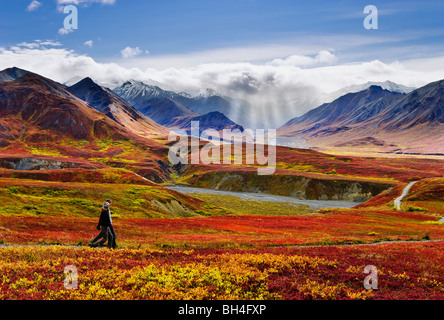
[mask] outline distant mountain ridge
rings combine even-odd
[[[189,129],[191,121],[200,121],[200,130],[211,129],[221,130],[228,128],[239,128],[243,130],[242,126],[235,123],[223,114],[219,112],[210,112],[203,114],[195,113],[171,98],[187,98],[187,94],[181,94],[165,91],[158,87],[149,85],[133,80],[127,81],[115,91],[99,85],[88,77],[84,78],[69,86],[58,83],[28,71],[17,68],[9,68],[0,72],[0,78],[2,82],[18,90],[17,84],[26,81],[26,76],[33,78],[35,83],[30,83],[35,88],[38,81],[40,89],[39,93],[48,92],[51,100],[65,99],[71,103],[76,103],[99,112],[129,132],[142,136],[166,136],[169,130],[174,128]],[[84,132],[79,134],[87,140]],[[208,91],[208,96],[214,93]],[[169,129],[162,125],[167,125]],[[128,102],[124,97],[131,101]]]
[[[193,96],[186,94],[177,94],[169,92],[171,98],[183,105],[193,112],[200,114],[205,114],[211,112],[220,112],[237,123],[247,126],[252,123],[252,118],[251,114],[253,111],[252,106],[246,101],[239,99],[234,99],[230,97],[224,96],[212,89],[208,88],[200,92],[197,96]]]
[[[398,151],[406,151],[414,153],[444,153],[444,79],[414,90],[407,94],[390,92],[378,86],[371,86],[367,89],[359,92],[346,94],[330,103],[326,103],[308,112],[302,116],[290,120],[285,125],[278,129],[279,136],[288,138],[290,137],[306,139],[309,145],[317,147],[354,146],[352,147],[366,146],[383,147],[387,150]]]
[[[188,116],[196,116],[198,115],[172,99],[167,92],[158,87],[152,86],[139,81],[129,80],[114,90],[115,93],[127,101],[138,110],[158,123],[165,126],[169,126],[174,119],[174,118]]]
[[[330,102],[343,95],[364,90],[373,85],[377,85],[391,92],[408,93],[415,89],[389,81],[379,82],[369,82],[362,84],[349,86],[328,94],[319,92],[309,96],[301,95],[282,102],[278,115],[270,109],[263,110],[262,106],[250,101],[224,95],[211,88],[204,88],[190,92],[177,91],[167,84],[157,82],[151,79],[141,80],[130,79],[124,82],[115,80],[106,83],[94,81],[104,87],[110,88],[137,108],[142,108],[142,106],[138,106],[137,91],[145,91],[142,95],[142,101],[145,105],[142,112],[163,125],[168,126],[169,119],[159,109],[169,108],[175,117],[186,116],[187,111],[183,110],[182,106],[194,113],[200,115],[215,111],[223,113],[230,119],[246,128],[267,128],[271,125],[275,127],[284,124],[294,114],[296,106],[307,108],[312,108],[324,102]],[[65,83],[70,86],[81,79],[75,77]],[[168,98],[174,101],[164,101]]]
[[[336,99],[349,93],[354,93],[366,90],[371,86],[378,86],[385,90],[397,93],[402,93],[407,94],[416,89],[413,87],[409,87],[395,83],[388,80],[383,82],[378,82],[370,81],[366,83],[362,84],[354,85],[347,86],[331,93],[325,95],[324,101],[331,102]]]
[[[112,136],[124,138],[129,136],[164,135],[172,128],[189,130],[191,121],[200,121],[201,130],[212,128],[219,131],[226,128],[244,130],[245,126],[238,123],[222,112],[214,109],[233,108],[229,99],[210,89],[204,90],[197,96],[165,90],[133,80],[127,81],[114,91],[99,85],[89,78],[85,78],[70,86],[66,86],[31,72],[17,68],[9,68],[0,72],[0,145],[6,145],[15,139],[23,139],[36,142],[49,141],[63,137],[86,140]],[[301,116],[290,120],[278,130],[278,137],[292,145],[292,138],[306,142],[310,146],[320,148],[340,147],[345,148],[376,148],[385,152],[429,153],[444,153],[444,80],[431,83],[407,93],[394,91],[408,90],[392,83],[386,82],[392,88],[388,90],[374,84],[362,91],[346,94],[329,103],[325,103]],[[209,111],[201,114],[193,110]]]
[[[381,113],[379,117],[373,121],[386,130],[391,131],[399,131],[417,128],[421,125],[431,129],[440,126],[444,124],[444,80],[440,80],[429,84],[411,92],[411,93],[393,103]]]
[[[131,105],[108,88],[102,87],[95,83],[92,79],[88,77],[67,88],[67,90],[79,98],[89,103],[96,110],[103,113],[115,121],[124,126],[139,134],[166,134],[167,129],[163,127],[151,119],[145,116],[135,109]]]
[[[186,129],[190,127],[191,121],[200,121],[201,130],[212,128],[218,130],[221,128],[242,127],[227,117],[227,115],[218,109],[228,109],[229,102],[218,96],[214,96],[215,92],[207,91],[208,95],[204,95],[197,97],[193,97],[187,94],[164,90],[159,87],[146,84],[142,82],[134,80],[130,80],[114,90],[118,95],[132,104],[137,110],[161,124],[169,128],[180,129]]]
[[[313,125],[309,129],[314,132],[317,128],[329,125],[346,125],[361,122],[373,116],[378,113],[396,100],[404,95],[401,93],[396,93],[385,90],[378,86],[370,86],[369,88],[358,93],[349,93],[337,99],[330,103],[326,103],[308,112],[302,116],[292,119],[283,126],[289,126],[301,123]]]
[[[213,129],[219,132],[225,129],[234,130],[238,129],[241,132],[245,131],[243,127],[237,124],[228,118],[222,113],[217,111],[213,111],[203,115],[187,117],[186,118],[178,119],[176,125],[173,124],[173,128],[178,129],[184,129],[189,135],[191,132],[191,122],[195,121],[199,123],[199,133],[207,129]]]
[[[6,81],[0,84],[0,120],[3,126],[7,128],[11,139],[22,139],[32,142],[61,140],[64,136],[72,139],[87,140],[95,138],[104,138],[112,136],[121,138],[130,133],[126,129],[92,108],[85,102],[77,98],[57,83],[33,73],[28,72],[14,81]]]

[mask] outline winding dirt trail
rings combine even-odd
[[[417,181],[414,181],[410,183],[404,188],[402,193],[401,196],[400,196],[394,200],[394,205],[397,210],[401,210],[401,201],[408,193],[410,189]]]

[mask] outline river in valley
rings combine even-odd
[[[292,197],[275,195],[263,193],[234,192],[230,191],[225,191],[210,189],[199,188],[182,185],[176,185],[172,186],[166,186],[166,188],[177,191],[183,193],[202,193],[211,194],[228,195],[238,197],[243,199],[259,201],[278,202],[283,202],[307,205],[313,210],[317,210],[325,208],[351,208],[361,203],[360,202],[328,200],[311,200],[299,199]]]

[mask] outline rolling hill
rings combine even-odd
[[[162,135],[166,136],[164,132],[157,133],[160,137],[155,139],[138,133],[130,123],[124,121],[120,124],[105,114],[96,110],[89,104],[69,92],[66,87],[46,78],[31,72],[27,72],[16,80],[4,81],[0,85],[0,158],[10,159],[11,156],[33,162],[55,163],[56,168],[70,167],[73,163],[75,168],[103,168],[103,163],[107,167],[127,168],[157,182],[168,178],[164,168],[168,149],[162,142]],[[121,111],[114,113],[117,120],[131,119],[128,112],[128,117]],[[45,170],[48,165],[38,165],[36,170]],[[141,118],[141,123],[154,130],[155,126],[151,127]],[[81,167],[75,163],[82,163]]]
[[[225,129],[233,130],[237,129],[243,132],[245,128],[235,123],[224,115],[223,113],[215,111],[216,112],[210,112],[206,114],[197,116],[190,116],[178,119],[171,124],[173,128],[178,129],[182,129],[186,131],[189,135],[191,131],[191,122],[195,121],[199,122],[199,131],[201,132],[207,129],[214,129],[219,132]]]
[[[166,159],[168,148],[159,142],[135,133],[127,121],[145,121],[143,116],[122,100],[87,79],[82,80],[77,86],[69,88],[32,72],[22,72],[17,68],[15,75],[0,83],[0,192],[8,198],[8,190],[13,190],[15,196],[9,196],[10,203],[3,202],[0,211],[23,216],[43,215],[66,216],[78,214],[95,217],[104,198],[112,196],[119,199],[125,216],[154,217],[197,216],[204,207],[202,201],[164,188],[157,183],[168,179]],[[141,202],[139,195],[142,191],[147,198]],[[87,101],[81,99],[67,90],[71,90]],[[153,129],[161,127],[153,122]],[[85,192],[78,197],[73,193]]]
[[[103,138],[114,137],[123,138],[127,130],[101,113],[93,109],[85,102],[75,97],[61,86],[51,80],[32,73],[28,73],[13,81],[7,81],[0,84],[0,114],[2,127],[7,127],[9,132],[13,137],[32,142],[47,141],[54,141],[63,138],[68,138],[88,140],[95,138]]]

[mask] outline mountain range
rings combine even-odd
[[[191,121],[200,121],[200,131],[207,129],[221,130],[227,128],[243,128],[219,112],[209,112],[202,115],[192,111],[170,98],[175,96],[186,97],[172,92],[166,92],[159,88],[130,80],[114,91],[96,83],[89,77],[82,79],[76,83],[69,86],[61,84],[28,71],[13,67],[0,71],[0,82],[3,86],[0,94],[3,93],[2,102],[9,104],[26,105],[28,98],[35,98],[40,95],[48,94],[40,100],[48,102],[47,109],[43,110],[36,108],[35,112],[48,117],[54,115],[51,108],[56,104],[49,101],[57,101],[62,104],[70,105],[74,104],[93,109],[106,117],[107,121],[121,126],[120,131],[126,131],[139,136],[153,138],[167,136],[169,129],[189,129]],[[74,129],[74,123],[79,123],[78,119],[74,119],[69,116],[68,122],[72,124],[73,129],[71,133],[79,139],[90,139],[86,136],[87,130]],[[7,99],[16,94],[20,94],[20,99]],[[33,90],[20,93],[24,88]],[[128,98],[129,102],[116,93]],[[9,90],[16,91],[12,95]]]
[[[129,80],[120,86],[114,89],[114,92],[122,98],[129,102],[135,108],[161,125],[170,126],[172,122],[176,121],[178,118],[188,116],[196,116],[199,114],[193,112],[173,99],[164,91],[158,87],[151,86],[135,80]]]
[[[30,72],[28,72],[14,80],[0,82],[0,123],[5,130],[1,131],[2,139],[2,145],[17,139],[28,142],[38,142],[59,141],[65,138],[80,140],[89,140],[93,137],[104,138],[114,137],[118,139],[131,134],[128,129],[120,125],[108,117],[92,108],[84,101],[73,95],[62,86],[51,80]],[[7,70],[3,75],[11,70]]]
[[[188,123],[190,118],[197,117],[214,112],[224,113],[226,119],[218,117],[214,119],[214,126],[206,126],[206,128],[212,128],[225,126],[225,121],[227,119],[240,125],[251,122],[249,117],[251,108],[245,101],[224,97],[213,90],[207,89],[202,93],[197,96],[192,96],[186,93],[177,93],[173,91],[164,90],[157,86],[150,85],[136,80],[129,80],[113,90],[118,95],[130,103],[137,109],[160,124],[172,128],[182,128],[181,118]]]
[[[166,134],[168,130],[137,110],[131,105],[108,88],[102,87],[97,84],[90,78],[86,78],[67,88],[68,91],[80,99],[86,102],[96,110],[104,114],[123,126],[140,135],[147,135]]]
[[[427,153],[444,153],[444,81],[437,81],[412,91],[409,94],[385,90],[379,86],[371,86],[367,89],[359,92],[346,94],[330,103],[324,104],[310,111],[304,115],[290,120],[285,125],[278,129],[278,135],[282,137],[296,137],[305,139],[310,146],[321,148],[330,147],[347,147],[355,149],[359,147],[374,148],[388,152]]]
[[[197,96],[169,91],[134,80],[129,80],[113,90],[99,85],[88,77],[68,86],[19,68],[9,68],[0,72],[0,145],[4,146],[18,139],[37,142],[66,138],[82,140],[97,138],[118,137],[122,139],[131,139],[165,137],[170,129],[183,129],[189,132],[192,121],[200,121],[200,131],[211,128],[220,131],[228,128],[243,131],[245,127],[230,118],[222,111],[233,112],[235,103],[241,106],[242,102],[226,97],[207,89]],[[444,153],[444,79],[416,89],[400,86],[390,82],[384,83],[388,89],[369,83],[361,91],[348,93],[329,103],[325,103],[301,116],[290,120],[278,129],[278,140],[286,140],[286,145],[297,146],[291,140],[302,141],[304,145],[316,148],[343,148],[355,150],[373,149],[384,152],[429,153]],[[241,108],[247,117],[251,110]]]
[[[403,93],[407,94],[416,89],[413,87],[409,87],[398,84],[388,80],[383,82],[374,82],[370,81],[366,83],[354,85],[347,86],[340,89],[331,93],[325,95],[323,99],[326,102],[331,102],[342,96],[343,96],[349,93],[354,93],[362,91],[367,89],[371,86],[378,86],[386,90],[393,92]]]

